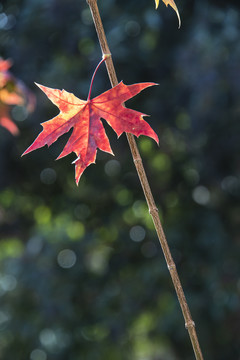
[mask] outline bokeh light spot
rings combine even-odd
[[[41,331],[39,337],[41,343],[44,347],[52,350],[53,349],[57,346],[57,338],[54,331],[46,328]]]
[[[43,183],[47,185],[51,185],[52,184],[56,181],[57,175],[54,169],[50,168],[44,168],[46,169],[42,170],[40,174],[40,178],[42,182]]]
[[[0,277],[0,288],[5,292],[14,290],[16,288],[17,282],[16,278],[12,275],[9,275],[7,274]]]
[[[0,242],[0,259],[7,257],[15,258],[20,256],[23,252],[24,248],[22,243],[19,239],[15,238],[8,238],[7,240],[3,239]]]
[[[107,246],[100,246],[100,247],[93,249],[87,254],[86,259],[86,266],[90,272],[98,274],[103,274],[107,271],[108,267],[108,263],[109,257],[111,253],[111,248]]]
[[[10,319],[10,317],[6,312],[0,311],[0,330],[5,324],[5,323],[9,321]]]
[[[115,198],[118,204],[122,206],[125,206],[132,202],[132,193],[126,188],[122,188],[118,190],[117,189],[114,195],[115,195]]]
[[[85,230],[84,226],[81,222],[75,221],[76,222],[72,222],[67,226],[66,230],[67,234],[71,240],[78,240],[83,237],[84,233],[85,235]]]
[[[125,31],[128,36],[132,37],[136,37],[140,32],[140,28],[141,30],[139,23],[135,21],[131,21],[133,20],[129,21],[128,21],[125,26]]]
[[[177,117],[175,122],[176,122],[177,127],[181,130],[188,130],[190,127],[191,123],[190,118],[188,114],[184,112],[180,113]]]
[[[91,213],[90,207],[85,204],[80,204],[76,206],[74,210],[74,215],[75,215],[77,219],[82,220],[86,220],[84,219],[88,218]]]
[[[41,225],[49,223],[49,222],[51,218],[51,211],[48,207],[44,206],[40,206],[36,208],[34,212],[34,216],[37,223]]]
[[[223,190],[228,192],[233,195],[239,195],[240,193],[240,182],[238,178],[234,176],[228,176],[224,178],[221,183],[221,186]]]
[[[84,25],[92,25],[93,22],[90,10],[88,9],[90,8],[88,8],[84,9],[81,13],[81,18]]]
[[[158,153],[153,159],[151,163],[152,167],[159,171],[168,171],[170,169],[171,165],[171,161],[168,155],[163,153]]]
[[[14,106],[11,112],[12,115],[14,119],[15,120],[19,122],[23,121],[27,118],[28,114],[27,108],[22,106]]]
[[[6,14],[4,13],[0,13],[0,28],[3,29],[4,29],[7,24],[8,20],[8,18]]]
[[[139,142],[139,146],[142,152],[147,154],[150,153],[153,147],[153,141],[151,139],[145,138],[141,138]]]
[[[82,38],[79,42],[78,46],[80,53],[81,53],[86,56],[89,55],[90,55],[94,52],[95,48],[95,44],[92,39],[88,38]]]
[[[73,267],[75,265],[77,258],[75,252],[70,249],[65,249],[61,251],[60,251],[57,257],[57,259],[59,266],[66,269],[69,268]]]
[[[134,215],[138,218],[143,218],[148,215],[148,210],[147,206],[145,202],[141,200],[136,200],[138,201],[135,201],[132,207]]]
[[[111,177],[113,177],[119,174],[121,169],[121,167],[119,161],[115,160],[109,160],[105,165],[104,169],[106,174]]]
[[[195,202],[201,205],[207,205],[210,199],[210,193],[208,189],[204,186],[197,186],[193,191],[192,196]]]
[[[185,177],[192,185],[196,185],[199,181],[199,174],[196,169],[191,168],[187,168],[184,172]]]
[[[140,242],[145,238],[146,232],[144,228],[142,226],[136,225],[137,226],[133,226],[130,230],[129,234],[131,239],[136,242]]]
[[[31,352],[30,356],[30,360],[47,360],[47,356],[45,352],[42,350],[38,349],[35,349]]]
[[[43,245],[43,241],[41,237],[39,236],[35,236],[31,238],[30,238],[26,246],[26,248],[29,254],[33,255],[37,255],[42,249]]]
[[[178,196],[176,192],[170,192],[166,194],[166,206],[169,208],[175,207],[178,203]]]

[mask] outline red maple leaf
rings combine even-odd
[[[80,177],[87,166],[95,162],[97,148],[103,151],[113,154],[109,141],[100,118],[105,119],[119,137],[124,132],[132,133],[137,136],[144,135],[151,137],[158,143],[158,137],[147,122],[143,118],[144,114],[134,110],[126,108],[123,103],[134,96],[147,87],[157,85],[153,83],[140,83],[127,86],[121,82],[118,85],[96,97],[85,101],[75,97],[75,95],[64,90],[53,89],[37,84],[53,103],[58,106],[60,113],[54,118],[46,122],[42,123],[43,129],[33,143],[23,154],[24,155],[45,145],[49,146],[59,138],[59,137],[73,128],[73,131],[62,152],[57,159],[61,158],[73,152],[78,156],[75,162],[75,175],[76,183],[78,184]]]

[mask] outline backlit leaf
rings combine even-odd
[[[72,152],[76,153],[77,159],[74,161],[75,165],[75,177],[77,185],[83,172],[91,163],[95,163],[97,149],[113,154],[108,138],[105,132],[101,118],[106,120],[107,122],[119,136],[124,132],[132,133],[136,136],[143,135],[149,136],[158,142],[158,137],[147,122],[143,118],[144,114],[134,110],[126,108],[123,103],[137,94],[147,87],[157,85],[153,83],[140,83],[127,86],[121,82],[118,85],[96,97],[87,101],[79,99],[75,95],[64,90],[53,89],[41,85],[37,85],[59,109],[60,113],[54,118],[42,124],[43,130],[38,136],[30,147],[25,151],[23,155],[46,145],[50,146],[53,143],[62,135],[66,133],[73,127],[73,131],[62,152],[57,159],[64,157]]]
[[[178,9],[174,1],[175,0],[162,0],[165,4],[166,6],[170,5],[173,8],[177,15],[179,23],[179,29],[181,26],[181,21]],[[156,9],[158,8],[159,4],[159,0],[155,0]]]

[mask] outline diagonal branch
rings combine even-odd
[[[162,227],[158,212],[147,177],[145,171],[139,151],[133,135],[128,133],[126,135],[128,140],[132,155],[143,190],[149,208],[149,212],[152,217],[158,237],[174,286],[181,308],[185,322],[185,326],[188,331],[190,337],[196,360],[203,360],[203,358],[197,335],[195,328],[195,324],[192,318],[176,268],[176,266],[174,262]],[[111,55],[109,56],[110,52],[102,23],[97,4],[97,0],[87,0],[88,5],[89,5],[103,55],[104,58],[107,54],[108,55],[105,62],[109,77],[112,87],[116,86],[118,82]]]

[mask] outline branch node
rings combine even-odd
[[[149,210],[150,215],[152,215],[152,213],[157,212],[158,214],[159,211],[157,207],[151,207]]]
[[[185,328],[188,329],[192,327],[193,328],[195,328],[195,322],[192,320],[189,321],[185,323]]]
[[[102,58],[104,61],[108,58],[112,56],[111,53],[106,53],[105,55],[105,52],[102,56]]]
[[[168,269],[171,273],[171,271],[176,269],[176,265],[173,263],[174,264],[170,264],[168,265]]]
[[[141,162],[142,162],[142,159],[139,157],[133,159],[134,163]]]

